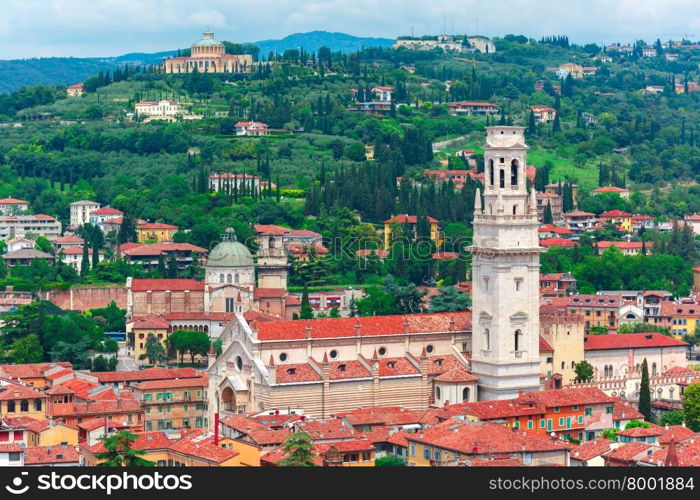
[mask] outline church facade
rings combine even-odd
[[[191,45],[191,56],[181,56],[166,58],[163,63],[163,69],[164,73],[186,74],[196,71],[200,73],[248,73],[253,71],[253,62],[252,55],[246,54],[231,55],[226,54],[224,44],[214,38],[214,32],[206,31],[200,40]]]

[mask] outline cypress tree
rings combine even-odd
[[[97,244],[93,243],[92,254],[92,269],[96,269],[99,263],[99,250]]]
[[[81,264],[81,268],[80,273],[81,277],[85,276],[89,272],[90,268],[90,263],[88,245],[86,241],[83,245],[83,252]]]
[[[313,310],[310,305],[308,294],[308,288],[305,283],[304,287],[301,300],[300,319],[313,319]]]
[[[551,206],[549,200],[545,208],[543,216],[543,224],[553,224],[553,216]]]
[[[527,131],[529,135],[534,135],[536,132],[536,123],[534,113],[533,111],[530,111],[528,126],[528,131]]]
[[[650,422],[652,421],[651,406],[651,398],[649,377],[647,361],[645,357],[642,364],[642,372],[640,386],[638,411],[644,415],[646,421]]]

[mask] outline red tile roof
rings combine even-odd
[[[687,343],[659,333],[640,333],[636,334],[618,334],[596,335],[587,335],[584,340],[584,347],[586,351],[610,349],[630,349],[654,347],[684,347],[688,345]]]
[[[123,215],[123,212],[117,209],[115,209],[111,207],[102,207],[102,208],[95,210],[90,213],[90,215]]]
[[[162,223],[144,223],[137,228],[140,230],[175,230],[179,229],[179,226]]]
[[[208,384],[208,373],[203,373],[201,377],[192,378],[155,380],[139,382],[131,386],[142,390],[161,389],[188,388],[189,387],[206,387]]]
[[[417,215],[410,215],[404,214],[402,215],[397,215],[391,218],[384,221],[384,224],[400,223],[404,224],[408,223],[409,224],[417,224]],[[430,223],[437,223],[438,220],[429,216],[425,216]]]
[[[466,368],[461,366],[453,368],[449,371],[438,376],[433,381],[442,382],[461,382],[459,383],[468,382],[473,382],[478,380],[478,377],[475,376],[468,372]]]
[[[275,375],[275,382],[279,384],[317,381],[321,381],[321,376],[309,363],[299,363],[297,364],[281,364],[276,366]]]
[[[600,187],[592,191],[593,193],[610,192],[617,193],[628,192],[628,190],[621,188],[613,186],[603,186],[605,187]]]
[[[629,463],[638,460],[651,453],[655,448],[650,444],[636,441],[623,444],[616,448],[608,452],[603,455],[606,459],[615,462]]]
[[[199,459],[214,463],[221,463],[231,459],[239,455],[239,452],[219,446],[214,444],[213,438],[213,434],[201,430],[197,430],[189,434],[185,437],[171,444],[169,447],[173,451]]]
[[[59,366],[65,368],[72,368],[71,362],[51,362],[49,363],[17,364],[6,364],[0,365],[0,373],[4,373],[8,376],[15,379],[36,378],[43,378],[46,371]]]
[[[409,442],[419,442],[435,447],[449,450],[469,455],[490,455],[496,453],[514,453],[545,451],[565,450],[569,448],[568,444],[545,435],[512,430],[502,425],[485,422],[466,422],[454,420],[449,420],[406,437]]]
[[[571,451],[571,458],[582,461],[588,461],[610,450],[611,440],[597,438],[580,444]]]
[[[605,250],[613,246],[619,249],[624,250],[641,250],[645,246],[648,250],[653,246],[653,242],[637,242],[615,241],[600,241],[596,243],[596,244],[600,250]]]
[[[700,435],[693,438],[689,438],[675,443],[675,453],[677,460],[677,466],[696,467],[700,467]],[[657,450],[641,459],[641,462],[648,463],[661,466],[665,464],[668,458],[668,454],[670,446]]]
[[[536,405],[532,406],[521,404],[516,400],[511,399],[509,400],[500,400],[484,401],[468,403],[461,403],[450,405],[446,407],[446,416],[455,416],[459,415],[468,416],[472,416],[484,421],[493,420],[498,420],[512,417],[538,415],[544,414],[544,408]]]
[[[12,428],[18,429],[23,428],[31,431],[37,433],[39,433],[49,428],[49,423],[48,419],[37,419],[29,417],[16,417],[14,418],[3,418],[4,422],[8,424]]]
[[[589,387],[585,388],[566,388],[532,392],[526,393],[516,399],[524,404],[533,401],[546,408],[559,407],[565,407],[575,405],[582,405],[608,403],[615,401],[615,398],[607,395],[601,390],[595,387]]]
[[[617,209],[604,212],[599,216],[602,218],[631,218],[632,214]]]
[[[183,291],[187,290],[194,291],[203,291],[205,288],[205,284],[203,280],[191,279],[132,279],[132,291]]]
[[[411,375],[416,375],[421,374],[419,370],[408,358],[402,357],[396,357],[392,358],[383,358],[379,359],[379,376],[382,377],[394,376]]]
[[[20,384],[7,384],[5,385],[0,385],[0,401],[4,401],[26,399],[43,399],[47,397],[45,394]]]
[[[373,407],[361,408],[348,412],[340,413],[335,416],[346,419],[354,426],[369,425],[384,425],[388,426],[414,424],[419,422],[420,418],[420,413],[398,406],[393,407]]]
[[[80,460],[80,455],[74,446],[67,446],[63,447],[59,445],[39,447],[29,447],[24,450],[24,466],[35,465],[64,464],[73,463],[77,464]]]
[[[554,350],[548,342],[541,336],[539,338],[539,350],[541,353],[544,352],[553,352]]]
[[[137,317],[134,318],[128,323],[132,325],[132,329],[136,330],[147,329],[167,329],[170,327],[170,323],[161,315],[152,314],[152,315]]]
[[[133,370],[106,372],[96,372],[91,374],[97,378],[100,383],[121,382],[128,382],[179,378],[194,377],[200,377],[201,373],[191,368],[160,368],[154,367],[141,370]]]
[[[117,400],[97,401],[93,401],[85,403],[53,403],[49,408],[47,413],[51,416],[55,417],[93,415],[100,414],[110,414],[131,413],[143,411],[140,402],[133,399],[121,398]]]
[[[172,442],[164,432],[160,431],[152,431],[139,433],[138,432],[136,440],[132,443],[131,448],[137,450],[146,450],[165,449],[169,448]],[[83,448],[89,451],[93,454],[104,453],[106,450],[102,441],[101,441],[90,446],[82,445]]]
[[[262,341],[279,340],[304,339],[307,335],[307,329],[311,338],[327,338],[350,337],[357,335],[361,337],[387,335],[400,335],[406,333],[431,333],[455,331],[467,331],[471,329],[471,312],[467,311],[456,313],[443,313],[385,316],[350,318],[332,318],[308,320],[290,320],[265,322],[257,325],[257,338]]]
[[[329,376],[331,380],[371,377],[371,373],[360,361],[354,360],[350,360],[348,361],[334,361],[329,363]]]
[[[312,437],[314,441],[321,440],[333,440],[350,439],[356,436],[356,432],[350,427],[345,424],[343,420],[336,418],[337,419],[317,420],[306,420],[295,424],[296,429],[307,433]]]
[[[0,199],[0,204],[3,205],[27,205],[30,203],[27,201],[9,197],[11,198],[6,198]]]
[[[567,248],[571,247],[578,246],[578,243],[573,241],[557,237],[552,237],[554,238],[549,238],[540,240],[539,243],[540,246],[548,248],[555,247],[563,247]]]
[[[613,420],[616,421],[638,419],[644,419],[644,415],[639,412],[632,404],[626,402],[618,401],[613,404]]]
[[[128,243],[120,246],[121,253],[128,256],[155,256],[170,252],[189,252],[205,254],[208,252],[205,248],[200,247],[187,243],[167,243],[145,244],[141,245],[130,243]]]
[[[19,443],[0,443],[0,453],[12,453],[21,452],[22,450]]]

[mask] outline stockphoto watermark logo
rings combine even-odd
[[[192,489],[192,476],[188,474],[164,474],[160,472],[156,472],[145,474],[136,474],[124,471],[120,473],[94,473],[78,474],[54,472],[38,475],[36,479],[36,487],[28,484],[28,472],[21,472],[19,476],[15,476],[5,488],[10,494],[21,495],[31,490],[49,491],[68,491],[75,490],[103,492],[110,496],[113,492],[132,491],[172,491],[177,490],[186,491]]]

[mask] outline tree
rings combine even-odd
[[[647,421],[652,421],[651,404],[651,394],[647,360],[644,358],[642,365],[642,372],[640,385],[638,409],[644,416]]]
[[[313,446],[313,441],[311,436],[305,432],[295,432],[288,437],[281,446],[284,451],[286,456],[278,463],[278,466],[285,467],[311,467],[316,466],[315,460],[317,456],[312,450]]]
[[[310,304],[309,300],[308,291],[308,287],[305,285],[302,293],[300,314],[299,317],[301,319],[313,319],[313,310]]]
[[[548,201],[547,205],[545,207],[543,217],[543,224],[553,224],[553,215],[550,202]]]
[[[681,425],[685,420],[685,414],[681,411],[670,411],[662,414],[660,418],[659,424],[662,426],[671,425],[669,426]]]
[[[88,246],[87,241],[83,244],[80,274],[81,278],[85,276],[90,272],[90,263]]]
[[[600,437],[612,441],[617,441],[617,434],[618,430],[614,428],[610,428],[605,430],[601,432]]]
[[[35,249],[46,253],[53,254],[53,246],[47,238],[43,236],[39,236],[35,242]]]
[[[141,359],[148,359],[149,364],[154,365],[163,362],[167,360],[167,354],[162,344],[158,338],[151,333],[149,333],[145,345],[145,353],[141,355]]]
[[[144,455],[147,451],[133,449],[132,446],[138,437],[138,435],[128,430],[124,430],[114,434],[98,438],[103,444],[106,451],[96,454],[96,458],[103,461],[98,466],[113,467],[126,467],[145,466],[149,467],[156,466],[154,462],[145,459],[140,455]]]
[[[633,419],[626,424],[625,429],[626,430],[632,429],[635,428],[650,428],[651,426],[652,425],[648,422],[643,421],[638,419]]]
[[[433,296],[430,300],[430,305],[427,310],[427,311],[432,313],[466,311],[471,304],[470,296],[460,291],[454,286],[447,287],[439,288],[440,294]]]
[[[404,460],[397,456],[384,456],[376,459],[374,463],[375,467],[403,467],[406,465]]]
[[[683,399],[683,410],[686,420],[686,425],[695,432],[700,432],[700,383],[695,382],[687,386],[684,392]]]
[[[594,373],[594,368],[586,359],[574,364],[574,370],[576,374],[576,382],[586,382],[590,381],[593,377]]]
[[[131,242],[135,242],[137,238],[136,224],[134,218],[128,214],[124,214],[117,236],[117,241],[120,245],[124,243]]]
[[[180,361],[182,364],[185,353],[189,353],[193,364],[195,355],[207,355],[210,345],[210,340],[207,333],[195,330],[177,330],[168,337],[168,344],[171,349],[177,350],[180,356]]]
[[[16,364],[37,363],[42,361],[44,352],[37,334],[33,333],[24,337],[16,339],[12,344],[10,352],[10,358],[12,362]]]

